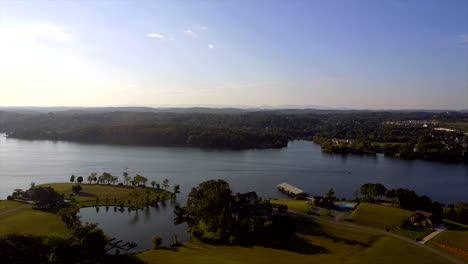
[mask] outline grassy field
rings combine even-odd
[[[318,223],[311,220],[303,220],[307,222],[298,233],[310,247],[311,251],[304,253],[299,253],[292,250],[288,251],[277,248],[270,248],[259,246],[246,247],[236,246],[211,246],[194,243],[189,243],[184,247],[174,250],[161,249],[157,250],[148,250],[135,256],[147,263],[164,263],[168,264],[175,263],[226,263],[230,264],[245,263],[259,264],[284,263],[325,263],[329,264],[340,263],[401,263],[412,263],[416,262],[431,263],[450,263],[443,259],[413,245],[389,237],[377,235],[368,232],[356,230],[324,223]]]
[[[288,206],[288,210],[289,209],[298,213],[304,214],[308,214],[307,213],[310,207],[307,203],[309,202],[306,200],[289,200],[283,199],[279,200],[275,199],[271,199],[270,202],[275,205],[284,204]]]
[[[432,232],[430,230],[422,229],[413,229],[403,230],[398,227],[414,212],[398,208],[380,205],[364,203],[361,203],[354,213],[352,217],[352,223],[356,224],[385,230],[388,228],[392,232],[399,235],[405,236],[412,239],[421,238],[426,236]]]
[[[8,201],[4,200],[6,201],[0,201],[0,215],[3,212],[16,208],[23,205],[25,204],[19,202],[13,201]]]
[[[146,187],[138,187],[96,184],[81,184],[82,190],[73,196],[76,200],[79,203],[83,206],[106,205],[120,205],[122,202],[125,206],[136,207],[145,207],[147,196],[150,202],[155,200],[159,201],[171,198],[170,197],[170,193],[164,190]],[[40,185],[51,187],[60,193],[64,194],[71,193],[73,183],[54,183],[50,184],[46,184]],[[130,204],[127,202],[131,200]]]
[[[67,233],[67,228],[58,215],[33,209],[32,206],[27,206],[16,211],[9,213],[0,216],[0,236],[10,233],[33,234],[63,234]],[[0,201],[0,208],[8,208],[12,209],[23,205],[25,204],[9,201]]]
[[[468,122],[440,122],[438,126],[444,128],[454,129],[459,130],[466,132],[468,132]]]
[[[449,226],[449,230],[444,231],[437,235],[428,242],[427,245],[444,251],[463,260],[465,260],[468,264],[468,226],[454,223],[452,222]]]

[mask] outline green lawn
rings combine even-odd
[[[24,205],[24,204],[19,202],[13,201],[1,200],[0,203],[0,215],[3,212],[13,209],[20,206]]]
[[[440,122],[438,126],[444,128],[454,129],[459,130],[466,132],[468,132],[468,122],[458,121],[460,122]]]
[[[146,205],[146,197],[148,197],[150,201],[157,200],[159,201],[170,198],[170,193],[166,191],[148,187],[141,187],[123,186],[99,184],[81,184],[82,189],[78,194],[74,194],[74,197],[78,203],[84,206],[105,205],[118,205],[123,202],[125,206],[142,207]],[[72,186],[76,184],[70,183],[53,183],[51,184],[46,184],[40,185],[51,187],[60,193],[66,194],[67,193],[71,193]],[[99,198],[99,203],[97,203],[97,198]],[[131,200],[130,204],[127,202]]]
[[[449,226],[449,230],[444,231],[437,235],[428,242],[427,245],[444,251],[452,255],[464,260],[468,263],[468,226],[455,223],[451,222]]]
[[[307,203],[308,203],[308,200],[294,200],[280,199],[282,200],[275,199],[271,199],[270,202],[274,205],[284,204],[288,206],[288,210],[289,209],[298,213],[304,214],[308,214],[307,213],[310,207]]]
[[[385,230],[388,228],[392,232],[399,235],[405,236],[412,239],[421,238],[426,236],[432,232],[426,229],[416,229],[418,228],[403,230],[398,227],[414,212],[394,207],[365,203],[361,203],[359,206],[350,218],[352,223],[356,224]]]
[[[10,233],[33,234],[63,234],[67,233],[67,228],[58,215],[38,210],[32,209],[32,206],[27,206],[16,211],[0,216],[0,236]],[[0,206],[3,206],[10,201],[0,201]],[[20,202],[19,205],[23,205]]]
[[[163,263],[167,264],[176,263],[190,263],[194,264],[201,263],[226,263],[230,264],[245,263],[259,264],[284,263],[325,263],[329,264],[340,263],[379,263],[384,264],[389,263],[420,263],[422,259],[424,263],[451,263],[425,250],[418,247],[393,238],[325,223],[320,223],[310,220],[303,220],[299,234],[312,250],[307,253],[298,253],[293,250],[289,251],[276,248],[268,248],[260,246],[245,247],[237,246],[212,246],[195,243],[187,243],[185,247],[174,250],[161,249],[157,250],[148,250],[135,256],[147,263]]]

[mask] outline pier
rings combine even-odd
[[[295,199],[305,199],[310,195],[304,191],[298,188],[287,183],[282,183],[277,185],[278,190],[279,190],[282,192]]]
[[[121,245],[119,244],[123,242],[123,240],[119,240],[115,242],[112,242],[117,239],[115,238],[111,238],[109,241],[109,242],[105,249],[107,251],[109,251],[115,248],[117,248],[123,250],[129,250],[134,248],[138,245],[134,242],[127,242]]]

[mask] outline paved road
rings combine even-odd
[[[28,204],[26,204],[21,206],[5,211],[0,213],[0,216],[2,216],[16,211],[28,206],[31,206]]]
[[[370,232],[377,233],[395,238],[412,244],[421,248],[425,249],[454,263],[459,264],[466,264],[466,263],[451,256],[423,244],[421,244],[413,240],[397,235],[393,233],[382,230],[367,227],[351,224],[325,219],[315,217],[308,215],[301,214],[290,210],[288,210],[288,215],[293,216],[311,219],[336,225]]]

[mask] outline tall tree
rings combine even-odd
[[[163,188],[166,189],[169,187],[169,180],[168,179],[164,179],[163,182]]]
[[[187,215],[193,220],[189,224],[189,231],[196,236],[201,236],[206,232],[214,232],[221,238],[227,234],[227,230],[231,223],[232,219],[230,213],[230,207],[232,198],[229,184],[223,180],[211,180],[202,183],[197,187],[192,189],[188,196],[187,205]]]
[[[77,181],[80,185],[83,181],[83,177],[81,176],[80,176],[78,178],[77,176]]]
[[[73,175],[71,175],[70,180],[70,182],[74,183],[75,181],[75,176]]]
[[[176,196],[179,192],[180,194],[180,186],[179,184],[175,184],[173,188],[174,199],[175,197],[176,199]]]

